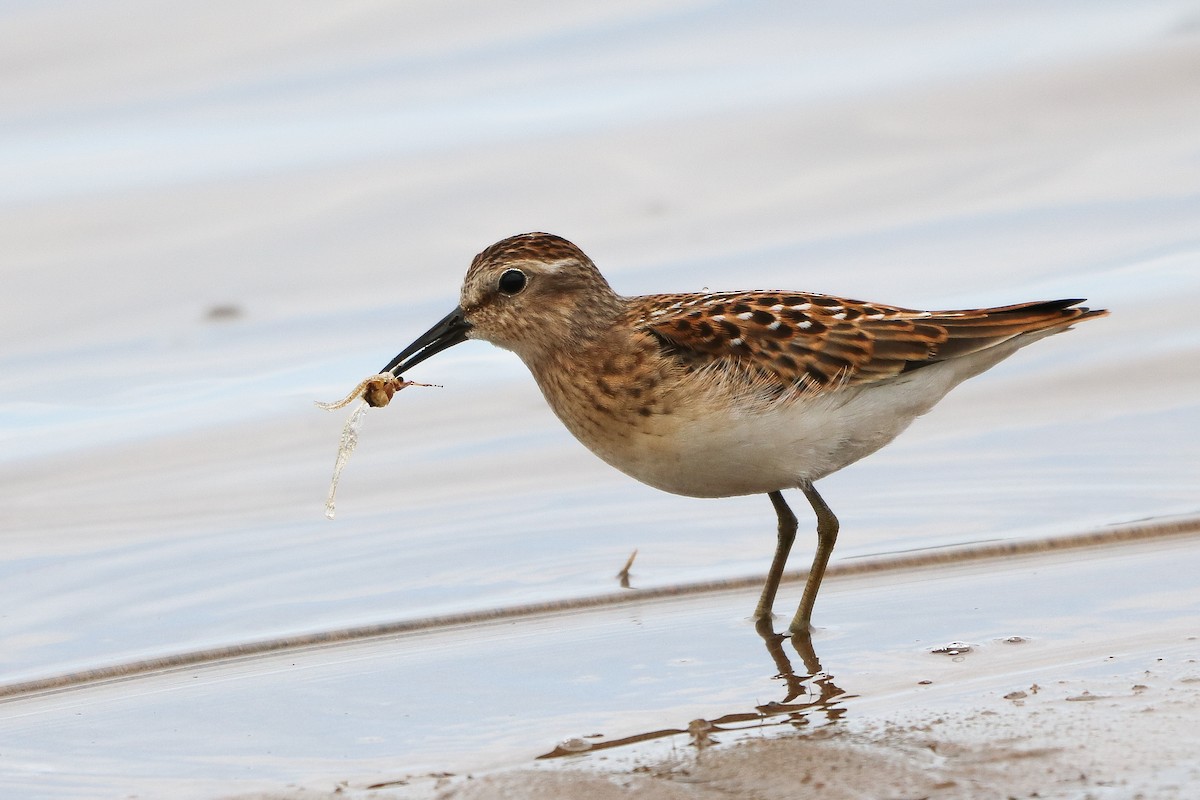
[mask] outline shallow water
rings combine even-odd
[[[118,796],[125,787],[177,797],[208,797],[215,792],[294,784],[331,789],[336,780],[360,790],[377,783],[404,782],[415,796],[425,796],[435,782],[424,777],[452,765],[457,775],[579,750],[570,764],[619,771],[693,747],[688,725],[710,720],[717,743],[899,711],[1007,705],[1003,696],[1040,682],[1052,693],[1065,679],[1110,678],[1148,666],[1180,677],[1200,655],[1194,633],[1200,623],[1200,592],[1195,583],[1198,538],[1194,535],[1144,543],[831,580],[822,598],[824,612],[840,622],[818,632],[809,655],[787,642],[770,651],[743,614],[754,603],[755,589],[453,627],[193,666],[0,704],[12,748],[6,748],[4,783],[27,797]]]
[[[1189,3],[938,4],[767,8],[663,1],[655,4],[537,5],[510,17],[470,3],[395,8],[237,5],[244,26],[229,26],[220,3],[142,14],[131,2],[0,4],[0,47],[16,66],[0,77],[0,270],[8,289],[0,305],[0,684],[264,637],[603,593],[635,547],[634,585],[652,587],[765,572],[773,543],[773,515],[765,498],[698,500],[661,495],[610,470],[569,439],[514,356],[472,343],[440,355],[411,376],[445,388],[408,390],[386,411],[368,414],[331,523],[321,513],[343,415],[318,412],[310,401],[336,399],[449,309],[472,253],[517,230],[550,229],[579,242],[624,293],[708,288],[793,287],[914,306],[957,307],[1082,294],[1114,315],[1036,345],[961,388],[888,449],[821,484],[844,529],[834,560],[1008,538],[1029,538],[1199,511],[1200,333],[1192,312],[1200,298],[1200,93],[1196,7]],[[427,763],[481,746],[449,717],[422,730]],[[144,717],[110,728],[131,743],[121,769],[151,776],[173,757],[134,763]],[[631,714],[594,686],[597,701],[564,736]],[[742,695],[762,679],[716,671],[704,679]],[[856,625],[828,594],[817,607],[819,624]],[[0,759],[19,770],[64,751],[46,746]],[[642,646],[589,629],[618,662]],[[421,760],[392,740],[380,765]],[[282,700],[264,702],[266,720],[288,712]],[[233,676],[217,684],[235,700]],[[495,691],[513,689],[500,670]]]

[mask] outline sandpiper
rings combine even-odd
[[[608,464],[642,482],[667,492],[696,497],[719,497],[766,493],[778,517],[777,546],[754,617],[769,627],[774,600],[798,524],[781,491],[796,488],[803,492],[816,514],[818,544],[799,607],[788,629],[795,636],[809,633],[814,602],[840,526],[813,483],[885,446],[959,383],[986,370],[1028,343],[1108,312],[1078,306],[1083,300],[1057,300],[969,310],[924,311],[797,291],[727,291],[626,297],[616,294],[588,256],[570,241],[539,231],[506,238],[476,255],[465,276],[459,306],[395,357],[383,370],[398,376],[433,355],[468,339],[481,339],[516,353],[530,370],[550,407],[575,437]]]

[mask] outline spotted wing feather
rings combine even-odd
[[[796,387],[806,390],[871,383],[931,364],[986,349],[1023,333],[1066,326],[1079,319],[1107,313],[1074,307],[1080,300],[1034,302],[996,308],[930,312],[814,294],[760,291],[693,295],[653,295],[633,299],[630,321],[648,332],[686,368],[693,369],[713,364],[738,364],[781,388]]]

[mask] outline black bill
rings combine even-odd
[[[467,340],[467,332],[472,326],[464,319],[462,308],[456,308],[391,360],[381,373],[391,373],[399,377],[411,367],[442,351]]]

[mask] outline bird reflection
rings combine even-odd
[[[753,710],[737,711],[711,719],[698,719],[690,721],[686,728],[670,728],[644,732],[616,739],[593,737],[563,741],[552,750],[537,758],[548,759],[606,750],[674,736],[687,736],[689,745],[700,751],[718,741],[713,734],[781,726],[800,728],[808,726],[814,721],[831,723],[840,719],[847,711],[840,703],[851,696],[835,684],[833,676],[824,671],[809,633],[788,635],[775,633],[768,623],[759,622],[756,628],[764,643],[775,668],[774,678],[783,682],[784,698],[754,706]],[[803,665],[803,671],[798,675],[784,646],[788,641],[793,646]]]
[[[834,722],[844,715],[846,709],[835,703],[838,699],[850,696],[834,683],[833,676],[824,671],[815,650],[810,633],[806,632],[789,636],[775,633],[761,622],[756,626],[777,668],[776,678],[784,682],[786,693],[782,701],[774,701],[756,707],[761,713],[775,715],[786,715],[789,722],[797,727],[809,724],[811,714],[816,711],[822,714],[828,722]],[[797,675],[784,648],[784,642],[790,642],[796,650],[804,666],[803,674]]]

